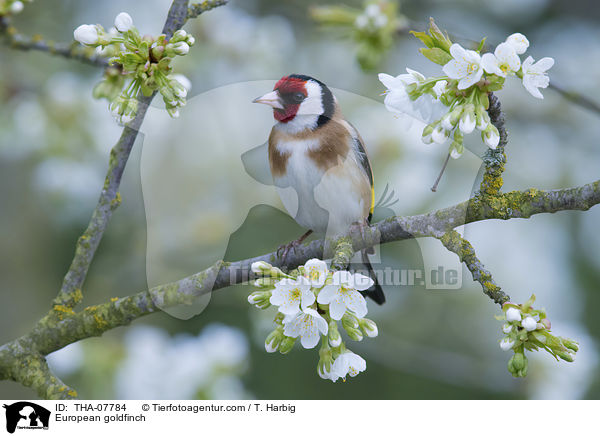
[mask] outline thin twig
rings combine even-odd
[[[437,190],[438,185],[447,166],[450,158],[451,157],[451,153],[449,152],[444,162],[439,174],[430,190],[435,193]]]

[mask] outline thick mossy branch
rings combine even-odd
[[[488,149],[483,158],[485,169],[483,175],[483,179],[480,186],[480,194],[489,196],[498,195],[503,184],[502,173],[504,172],[506,160],[505,147],[508,141],[508,136],[505,127],[505,122],[499,99],[492,93],[489,94],[489,103],[488,114],[493,125],[498,129],[499,135],[499,143],[495,150]]]
[[[56,305],[35,327],[32,332],[0,348],[0,372],[4,362],[14,361],[13,347],[16,343],[21,348],[45,355],[76,341],[94,336],[98,336],[111,329],[129,324],[133,320],[167,307],[182,304],[188,304],[197,297],[232,285],[246,282],[252,278],[251,263],[262,260],[279,267],[283,267],[281,259],[276,251],[265,255],[234,262],[220,262],[201,272],[172,283],[166,284],[122,298],[116,298],[109,302],[87,308],[78,312],[65,305]],[[493,203],[485,203],[478,197],[448,208],[426,214],[406,217],[392,217],[368,227],[354,229],[335,251],[336,242],[317,240],[289,252],[286,257],[286,268],[293,269],[312,258],[330,258],[336,254],[342,263],[350,254],[375,245],[418,237],[431,237],[442,238],[455,228],[472,222],[493,219],[526,218],[538,213],[552,213],[563,210],[586,210],[600,202],[600,180],[580,187],[548,191],[527,190],[511,192],[495,197]],[[6,378],[5,374],[0,374],[0,378]]]
[[[502,292],[500,287],[494,281],[490,272],[486,270],[484,266],[478,258],[470,242],[465,239],[455,230],[451,230],[439,238],[443,245],[449,250],[457,254],[459,258],[466,266],[472,274],[474,281],[478,281],[481,285],[484,293],[490,297],[495,302],[500,305],[510,300],[509,296]]]
[[[20,347],[18,341],[11,344],[11,352],[14,357],[7,366],[0,366],[0,373],[3,377],[1,378],[12,380],[30,388],[34,389],[41,398],[53,400],[62,400],[73,399],[77,397],[77,392],[65,384],[51,372],[44,356],[38,353],[32,353]]]
[[[331,269],[335,271],[340,271],[346,269],[352,258],[355,252],[354,252],[352,243],[352,239],[348,237],[343,237],[331,243],[333,250],[332,256],[328,254],[329,249],[325,248],[325,257],[327,258],[332,257],[331,265]]]

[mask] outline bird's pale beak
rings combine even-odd
[[[283,110],[284,108],[277,91],[273,91],[264,95],[253,100],[253,103],[260,103],[268,105],[276,109]]]

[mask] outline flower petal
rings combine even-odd
[[[318,303],[323,304],[328,304],[336,297],[338,292],[340,289],[340,285],[325,285],[321,290],[318,295],[317,299]]]
[[[341,319],[346,311],[346,305],[340,299],[336,299],[329,303],[329,310],[331,318],[337,321]]]
[[[467,65],[465,62],[461,62],[456,60],[451,60],[442,67],[443,71],[446,75],[452,79],[460,79],[467,75]]]
[[[366,290],[373,286],[375,282],[371,278],[366,276],[359,273],[356,273],[352,275],[351,284],[352,288],[358,290]]]
[[[303,309],[305,309],[312,305],[315,301],[316,299],[315,295],[312,290],[307,290],[302,292],[301,299],[301,304]]]
[[[351,291],[345,293],[344,298],[344,302],[347,308],[348,308],[354,312],[358,318],[362,318],[366,315],[368,311],[366,301],[364,297],[357,291]]]

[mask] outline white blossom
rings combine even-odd
[[[506,317],[507,321],[511,322],[514,321],[521,321],[521,312],[518,308],[511,307],[507,309],[506,313]]]
[[[326,262],[315,258],[316,259],[311,259],[305,263],[304,268],[304,276],[310,284],[314,287],[319,288],[323,286],[328,274],[328,270]]]
[[[366,361],[358,355],[350,351],[346,351],[338,356],[335,360],[332,366],[331,372],[333,376],[332,380],[335,381],[339,378],[341,378],[345,381],[347,375],[353,377],[366,370]]]
[[[513,329],[513,327],[512,325],[507,323],[503,325],[503,331],[505,334],[509,334]]]
[[[554,59],[549,57],[543,58],[535,63],[533,58],[530,56],[522,63],[523,84],[527,91],[533,96],[540,99],[544,98],[538,88],[546,88],[549,84],[549,78],[546,73],[554,64]]]
[[[526,316],[522,321],[521,324],[523,328],[527,331],[532,331],[536,330],[537,326],[537,321],[536,323],[535,319],[530,316]]]
[[[315,347],[319,341],[320,335],[327,335],[328,331],[328,326],[327,322],[316,310],[308,308],[301,312],[288,316],[284,320],[284,335],[293,338],[300,337],[302,346],[307,349]]]
[[[524,54],[529,46],[529,42],[527,38],[523,34],[519,33],[515,33],[507,37],[506,42],[512,46],[517,54]]]
[[[378,76],[382,84],[388,88],[385,94],[384,104],[389,112],[400,114],[405,114],[425,122],[429,123],[438,118],[447,111],[447,107],[440,101],[429,94],[420,95],[416,100],[412,100],[407,93],[406,87],[412,84],[425,80],[424,76],[418,72],[407,68],[407,74],[402,74],[395,77],[381,72]],[[441,84],[438,90],[441,90]]]
[[[516,52],[514,46],[506,42],[498,45],[493,53],[485,53],[481,59],[481,63],[485,71],[490,74],[495,74],[502,77],[506,77],[510,73],[514,73],[518,71],[521,64],[520,59]]]
[[[508,337],[506,337],[502,339],[499,344],[501,349],[504,351],[507,351],[513,348],[515,344],[514,340],[513,340]]]
[[[329,304],[329,310],[331,318],[335,320],[340,320],[348,309],[354,312],[358,318],[364,317],[367,313],[367,307],[365,299],[358,291],[369,289],[375,283],[372,279],[359,273],[353,274],[347,271],[338,271],[333,274],[333,284],[325,285],[318,295],[317,300],[319,304]]]
[[[479,54],[472,50],[465,50],[461,45],[454,43],[450,48],[450,52],[453,58],[453,59],[444,65],[443,70],[445,74],[452,79],[459,80],[458,89],[466,89],[479,81],[483,74],[483,69],[481,65],[481,58]]]
[[[81,25],[74,30],[74,39],[82,44],[87,45],[93,45],[98,43],[99,38],[97,29],[95,25],[89,25],[85,24]]]
[[[286,278],[279,281],[276,284],[269,301],[273,305],[279,306],[279,312],[288,315],[294,315],[302,309],[306,309],[315,302],[315,296],[311,289],[310,284],[302,277],[294,280]]]

